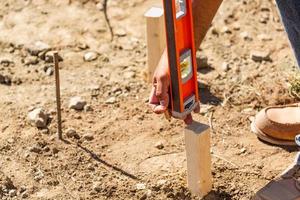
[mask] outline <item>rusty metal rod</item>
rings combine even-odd
[[[60,90],[60,86],[59,69],[59,61],[58,52],[54,52],[53,57],[54,64],[55,68],[55,78],[56,90],[56,94],[57,112],[57,123],[58,135],[58,139],[62,140],[62,131],[61,114],[61,103]]]

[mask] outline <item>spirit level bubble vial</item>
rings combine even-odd
[[[168,56],[170,79],[170,104],[169,108],[173,117],[181,119],[185,118],[189,114],[190,114],[199,103],[197,76],[197,66],[195,54],[196,51],[194,41],[193,21],[192,12],[192,0],[163,0],[164,6],[166,30]]]

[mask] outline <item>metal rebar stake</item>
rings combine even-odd
[[[57,112],[57,121],[58,135],[58,139],[62,140],[62,132],[61,115],[61,104],[60,91],[60,87],[59,70],[59,61],[58,52],[54,52],[53,57],[54,64],[55,68],[55,76],[56,90],[56,94]]]

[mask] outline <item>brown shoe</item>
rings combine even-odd
[[[252,131],[262,140],[273,144],[280,145],[296,145],[295,140],[295,136],[300,133],[300,109],[299,104],[292,104],[294,105],[280,106],[275,106],[266,108],[260,111],[256,116],[254,121],[252,122],[251,127]]]
[[[300,180],[299,182],[300,174],[300,167],[299,163],[297,165],[297,158],[295,162],[293,165],[292,165],[285,171],[283,173],[280,177],[275,179],[270,182],[260,190],[258,191],[253,199],[254,200],[300,200]],[[299,162],[299,153],[297,156]]]

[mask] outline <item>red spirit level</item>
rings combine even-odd
[[[169,108],[173,117],[183,119],[194,110],[194,109],[199,103],[197,76],[197,66],[195,54],[196,51],[194,41],[192,6],[192,0],[164,0],[164,6],[166,30],[168,56],[170,79],[170,104]]]

